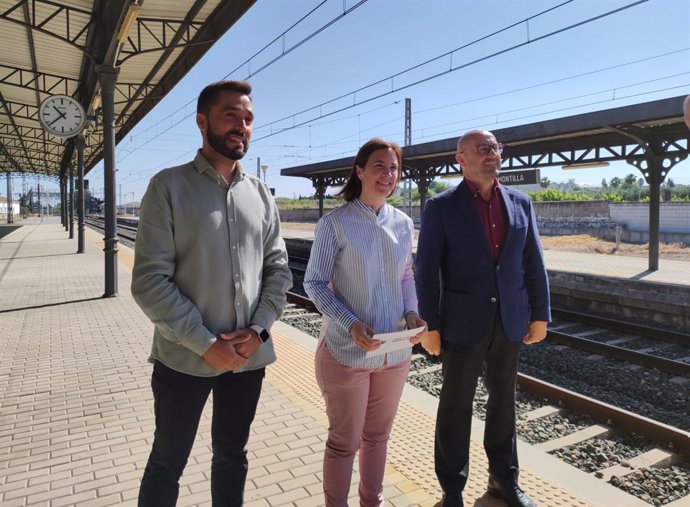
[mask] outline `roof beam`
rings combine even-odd
[[[21,88],[49,94],[64,94],[72,96],[77,90],[79,83],[78,79],[25,69],[4,64],[0,64],[0,84],[4,84],[16,86]]]
[[[48,0],[20,0],[0,14],[0,18],[26,27],[57,38],[74,47],[82,49],[84,44],[85,35],[91,23],[91,12],[83,9],[58,3]]]
[[[18,127],[13,117],[10,112],[6,102],[1,92],[0,93],[0,102],[2,102],[3,108],[5,112],[8,116],[11,123],[17,135],[21,141],[23,146],[23,139],[20,134]],[[33,171],[34,169],[33,164],[30,164]],[[24,150],[26,154],[26,149],[24,146]]]

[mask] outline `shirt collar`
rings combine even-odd
[[[465,176],[464,180],[471,195],[477,197],[481,197],[480,190],[478,186],[466,177]],[[500,183],[499,179],[495,177],[493,183],[493,194],[494,196],[498,194],[500,190]]]
[[[384,202],[384,204],[381,208],[377,214],[375,210],[366,204],[362,202],[359,198],[354,198],[351,202],[356,206],[361,209],[370,213],[373,213],[376,217],[380,219],[384,218],[387,214],[387,203]]]
[[[220,177],[213,167],[203,155],[199,149],[194,159],[193,164],[196,170],[200,173],[206,172],[215,179],[221,178]],[[236,169],[235,174],[233,181],[239,181],[244,180],[245,174],[241,165],[238,160],[236,165]]]

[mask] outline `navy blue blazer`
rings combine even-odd
[[[522,340],[527,334],[529,321],[550,321],[550,307],[548,281],[534,213],[529,196],[505,186],[499,188],[507,213],[507,228],[505,240],[498,260],[494,259],[478,214],[464,180],[454,189],[450,189],[430,199],[425,206],[417,249],[415,278],[421,317],[428,322],[429,330],[439,330],[443,340],[468,345],[478,344],[491,333],[499,306],[501,320],[507,337],[512,341]]]

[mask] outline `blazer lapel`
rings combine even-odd
[[[478,239],[486,254],[493,258],[492,252],[476,209],[474,205],[471,201],[472,197],[463,180],[458,186],[455,191],[454,196],[459,207],[460,213],[470,228],[474,237]]]
[[[499,194],[503,200],[504,208],[506,211],[506,217],[507,221],[506,234],[501,252],[502,253],[510,243],[515,229],[515,210],[514,195],[508,192],[505,187],[501,185]]]

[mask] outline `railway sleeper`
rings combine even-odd
[[[534,447],[544,452],[549,452],[564,447],[568,447],[593,438],[605,438],[610,436],[613,432],[613,431],[610,427],[598,424],[593,425],[585,428],[565,436],[537,444],[534,445]]]
[[[666,468],[683,462],[683,457],[680,455],[661,448],[657,447],[629,459],[622,463],[593,473],[593,475],[608,482],[613,476],[621,477],[629,474],[640,468]]]

